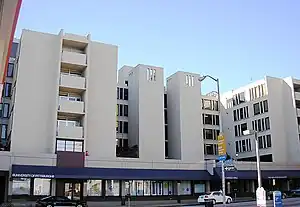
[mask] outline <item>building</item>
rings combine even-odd
[[[129,193],[137,199],[164,199],[179,195],[184,198],[195,198],[201,193],[212,190],[219,190],[221,184],[220,171],[215,161],[217,157],[217,136],[222,122],[227,128],[234,128],[234,123],[226,113],[232,108],[220,109],[223,114],[221,118],[216,93],[201,95],[200,74],[179,71],[169,76],[164,84],[164,71],[162,67],[140,64],[136,66],[124,66],[117,71],[118,55],[118,47],[93,41],[90,35],[83,36],[66,33],[62,30],[57,34],[48,34],[24,29],[18,45],[11,91],[12,96],[7,131],[7,151],[0,151],[0,169],[3,174],[1,178],[6,189],[1,195],[8,199],[21,198],[32,199],[47,195],[67,196],[74,199],[86,198],[88,200],[114,200]],[[226,173],[227,193],[232,193],[235,188],[241,189],[241,196],[255,192],[256,173],[253,162],[234,162],[237,171]],[[277,157],[273,163],[262,163],[262,174],[266,183],[275,178],[286,176],[281,183],[287,189],[294,184],[300,176],[300,167],[279,165]],[[270,85],[277,91],[275,77]],[[230,143],[230,129],[225,132]],[[292,107],[299,103],[291,99]],[[228,147],[230,155],[234,148]],[[270,125],[272,130],[273,124],[270,116]],[[281,99],[274,95],[274,101]],[[296,108],[294,114],[296,120]]]
[[[252,83],[243,87],[227,92],[221,96],[224,109],[222,113],[224,132],[227,139],[227,145],[228,153],[235,159],[241,161],[246,161],[251,162],[256,161],[255,144],[255,134],[244,136],[243,131],[248,130],[256,131],[258,138],[258,144],[261,162],[268,162],[275,167],[288,165],[293,167],[299,166],[300,161],[298,155],[300,152],[299,127],[299,97],[299,81],[292,78],[283,79],[268,76],[263,79]],[[286,171],[285,176],[267,176],[274,177],[281,180],[277,182],[282,186],[286,186],[287,177],[294,177]],[[300,186],[298,177],[293,183],[289,182],[288,185]],[[264,186],[268,186],[272,181],[264,179]],[[247,179],[246,172],[243,179]],[[283,166],[280,170],[284,170]],[[250,179],[250,173],[248,178]]]
[[[6,174],[3,178],[6,182],[8,198],[37,197],[44,195],[65,195],[75,198],[84,198],[102,200],[112,199],[130,193],[139,197],[162,197],[180,194],[187,197],[196,195],[210,189],[210,182],[213,172],[214,161],[204,161],[204,144],[202,140],[201,113],[201,104],[200,85],[197,81],[197,74],[178,72],[168,78],[166,88],[164,84],[163,68],[140,64],[134,67],[124,66],[117,72],[118,47],[93,41],[90,35],[82,36],[61,32],[57,35],[23,30],[19,45],[12,91],[12,102],[7,140],[10,144],[10,151],[0,153],[0,166]],[[186,98],[191,95],[198,98],[198,103],[194,103],[191,109],[186,109],[190,104]],[[196,121],[193,125],[185,123],[192,119]],[[195,107],[199,110],[196,114],[191,110]],[[180,116],[181,121],[171,119]],[[181,132],[174,137],[174,132]]]
[[[2,93],[3,84],[4,84],[6,77],[6,68],[7,68],[10,61],[9,59],[10,55],[10,51],[12,50],[14,46],[12,44],[13,40],[20,9],[22,2],[22,0],[0,0],[0,93]]]

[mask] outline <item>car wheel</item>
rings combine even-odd
[[[232,203],[231,202],[231,199],[228,198],[226,202],[228,204]]]
[[[45,207],[53,207],[53,205],[49,204]]]

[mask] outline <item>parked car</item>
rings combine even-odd
[[[85,201],[76,200],[72,200],[66,197],[62,196],[49,196],[44,198],[43,198],[36,201],[36,207],[47,207],[64,206],[68,206],[83,207],[87,207],[87,205]]]
[[[273,192],[275,191],[267,191],[266,194],[267,200],[273,200]],[[288,197],[287,193],[285,192],[281,192],[281,196],[283,200],[284,199]]]
[[[222,191],[213,191],[211,192],[203,194],[205,195],[200,195],[198,198],[198,203],[205,203],[207,201],[211,201],[214,203],[212,204],[222,203],[223,201],[223,196]],[[230,196],[226,196],[225,194],[225,200],[227,204],[228,204],[232,202],[232,198]]]
[[[300,187],[299,189],[295,189],[290,191],[290,195],[293,197],[300,197]]]

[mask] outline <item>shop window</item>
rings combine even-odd
[[[151,182],[149,181],[144,181],[144,194],[145,196],[149,196],[151,191],[150,189],[152,188],[150,188]]]
[[[163,195],[172,195],[173,193],[173,182],[171,181],[164,181],[163,184]]]
[[[205,193],[205,184],[201,183],[203,184],[194,184],[194,193]]]
[[[87,196],[101,196],[102,190],[102,180],[88,180],[87,185]]]
[[[163,183],[160,181],[151,181],[151,195],[163,195]]]
[[[180,194],[183,195],[191,195],[191,182],[189,181],[182,181],[180,185]]]
[[[34,181],[34,195],[46,195],[44,196],[50,195],[50,189],[51,183],[51,179],[45,179],[35,178]]]
[[[12,193],[14,195],[30,195],[30,178],[15,178],[14,180],[13,178]]]
[[[119,196],[119,180],[106,180],[106,190],[105,195],[108,196]]]

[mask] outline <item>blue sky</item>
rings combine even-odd
[[[140,63],[165,67],[165,77],[179,70],[207,74],[220,78],[221,91],[228,91],[246,84],[252,80],[261,79],[266,75],[282,77],[293,76],[300,79],[300,1],[296,0],[151,0],[54,0],[50,1],[42,0],[23,0],[22,6],[16,33],[16,37],[20,37],[22,28],[58,34],[61,28],[70,33],[83,34],[91,33],[93,40],[119,45],[119,67],[125,64],[134,66]],[[205,81],[204,90],[214,90],[214,84],[210,81]]]

